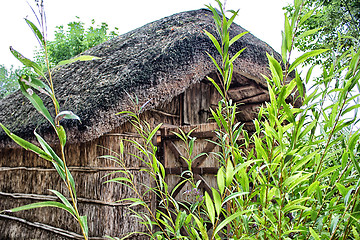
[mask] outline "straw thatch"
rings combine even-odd
[[[120,236],[132,231],[138,231],[142,229],[139,223],[125,214],[127,203],[121,204],[113,203],[121,198],[130,197],[133,193],[119,184],[102,184],[104,175],[120,167],[108,160],[100,160],[96,157],[109,153],[98,146],[103,146],[114,151],[119,151],[119,139],[123,138],[136,139],[133,129],[125,117],[114,115],[118,112],[132,109],[128,95],[137,96],[141,104],[148,102],[142,117],[153,125],[162,122],[172,126],[199,124],[206,123],[210,116],[209,108],[217,104],[219,96],[213,86],[206,80],[206,76],[216,77],[216,70],[205,51],[217,57],[216,49],[204,33],[204,29],[216,35],[211,12],[203,9],[176,14],[151,23],[99,45],[85,52],[85,54],[100,57],[100,60],[73,63],[54,70],[55,91],[63,110],[71,110],[81,118],[81,122],[66,120],[62,122],[69,135],[66,150],[67,160],[76,182],[81,213],[89,216],[89,234],[95,239],[106,235]],[[45,162],[33,154],[20,149],[8,138],[4,132],[0,130],[0,210],[5,209],[40,200],[54,200],[46,189],[55,189],[64,193],[64,187],[49,162]],[[279,55],[265,43],[249,33],[232,45],[232,54],[245,47],[247,48],[234,64],[234,79],[229,94],[234,100],[240,103],[238,118],[251,130],[251,120],[256,116],[257,108],[269,98],[265,81],[260,74],[268,74],[266,52],[279,59]],[[76,223],[69,215],[57,210],[44,208],[11,215],[0,215],[0,238],[30,239],[34,238],[53,239],[75,239],[79,237],[79,230]],[[16,134],[29,140],[34,140],[33,133],[34,128],[51,144],[57,147],[54,134],[51,128],[20,93],[16,92],[0,101],[0,122]],[[140,183],[149,183],[150,179],[138,170],[144,166],[134,157],[127,157],[126,166],[136,175],[136,181]],[[246,31],[235,23],[231,29],[231,37]],[[125,147],[131,153],[136,154],[136,150],[130,146]],[[153,201],[152,196],[148,196],[148,201]],[[48,99],[44,104],[51,106]]]

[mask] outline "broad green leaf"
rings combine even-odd
[[[315,50],[308,52],[305,53],[296,59],[290,66],[288,72],[292,72],[297,66],[307,60],[308,58],[316,56],[325,52],[329,50],[327,49],[317,49],[319,50]]]
[[[43,47],[45,42],[43,36],[41,32],[36,26],[36,25],[31,22],[30,20],[26,19],[25,20],[26,22],[29,26],[37,38],[39,42],[40,42]]]
[[[289,20],[286,14],[285,15],[285,29],[284,27],[285,31],[286,47],[289,52],[291,51],[292,42],[292,38],[293,34],[291,26],[289,22]],[[289,72],[291,72],[290,70]]]
[[[214,201],[214,206],[218,217],[220,215],[221,211],[222,204],[221,201],[221,197],[219,193],[216,189],[212,188],[212,192]]]
[[[335,184],[339,191],[342,196],[345,197],[348,192],[348,190],[345,186],[340,183],[335,183]]]
[[[227,166],[225,170],[226,170],[225,176],[226,182],[226,187],[227,187],[232,183],[234,176],[234,168],[232,162],[232,160],[230,159],[228,159]]]
[[[18,81],[20,86],[21,92],[22,90],[23,95],[27,97],[39,113],[42,114],[54,127],[54,122],[48,110],[44,105],[43,102],[40,97],[36,94],[34,92],[28,85],[27,83],[29,80],[29,78],[27,76],[26,78],[21,77]]]
[[[40,157],[46,160],[51,161],[52,161],[52,157],[47,153],[42,150],[42,149],[31,143],[25,140],[10,132],[4,125],[0,123],[0,125],[7,135],[15,142],[22,147],[27,150],[29,150],[35,153]]]
[[[217,175],[217,181],[218,187],[222,196],[223,192],[224,194],[225,186],[225,182],[224,167],[222,167],[218,170]]]
[[[34,133],[37,139],[42,147],[44,151],[52,157],[54,161],[53,163],[56,169],[60,176],[65,182],[67,184],[68,180],[70,184],[75,198],[76,200],[76,194],[75,183],[73,177],[67,167],[68,166],[65,166],[63,161],[62,160],[55,152],[45,140],[38,134],[34,131]],[[66,175],[69,178],[67,179],[66,180]]]
[[[46,78],[40,66],[36,63],[28,59],[11,47],[10,46],[10,50],[14,57],[16,58],[27,67],[29,67],[33,69],[37,74],[41,76],[45,79],[47,79]]]
[[[66,144],[66,133],[64,128],[62,127],[64,126],[58,125],[60,126],[56,126],[56,132],[58,136],[59,140],[61,144],[61,146],[65,146]]]
[[[81,55],[81,56],[74,58],[68,60],[60,61],[57,66],[60,66],[72,63],[79,61],[90,61],[94,60],[101,59],[101,58],[95,56],[85,55]]]
[[[215,222],[215,216],[216,218],[214,206],[210,196],[209,196],[208,192],[205,192],[205,202],[207,210],[208,216],[209,214],[209,218],[212,224],[216,223]]]

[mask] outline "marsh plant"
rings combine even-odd
[[[149,124],[141,120],[141,108],[134,112],[122,112],[132,118],[132,123],[143,140],[137,141],[129,140],[141,153],[137,157],[147,165],[146,172],[153,178],[155,186],[147,186],[146,195],[150,191],[159,198],[159,207],[154,210],[148,205],[134,180],[134,175],[126,169],[124,162],[127,154],[121,141],[121,151],[113,156],[105,156],[116,161],[123,167],[122,176],[111,180],[126,185],[134,191],[137,197],[123,200],[133,202],[132,206],[143,206],[144,212],[131,210],[147,230],[144,234],[153,239],[331,239],[359,239],[360,220],[360,201],[359,133],[357,126],[357,112],[359,107],[360,51],[356,48],[350,48],[339,57],[331,58],[331,68],[324,68],[321,77],[313,80],[312,73],[314,66],[300,76],[297,68],[308,59],[334,49],[319,49],[307,52],[290,62],[295,43],[317,31],[313,29],[297,35],[300,25],[310,17],[313,12],[303,12],[304,0],[294,0],[294,11],[290,18],[286,15],[282,43],[281,60],[268,54],[270,75],[264,77],[267,81],[270,100],[259,109],[258,118],[254,120],[255,133],[251,135],[243,129],[242,123],[236,121],[237,106],[229,97],[227,93],[231,83],[233,70],[233,63],[242,52],[229,56],[229,49],[243,34],[230,39],[229,34],[230,27],[238,11],[228,11],[232,17],[226,18],[222,3],[216,0],[220,13],[211,6],[206,6],[213,12],[217,33],[216,37],[205,31],[213,43],[221,57],[221,61],[216,61],[216,56],[208,56],[218,70],[220,83],[208,78],[222,97],[216,109],[211,109],[212,118],[218,125],[217,134],[220,151],[215,153],[221,165],[216,175],[217,187],[204,194],[200,201],[192,201],[191,205],[174,200],[165,179],[165,171],[156,154],[157,149],[152,140],[161,125],[152,129]],[[189,163],[187,174],[191,174],[191,162],[197,157],[191,154],[195,140],[191,135],[180,131],[177,135],[183,142],[188,154],[182,157]],[[188,181],[195,190],[200,184],[188,176],[184,181]],[[294,101],[303,103],[301,108],[295,107]],[[304,85],[310,86],[305,92]]]
[[[0,123],[2,128],[12,140],[25,149],[33,152],[43,159],[51,162],[66,186],[68,198],[62,193],[55,190],[48,190],[58,197],[59,201],[48,201],[35,203],[7,210],[7,212],[15,212],[43,207],[54,207],[62,209],[68,212],[76,219],[80,226],[84,239],[88,238],[87,216],[81,216],[78,210],[76,188],[74,180],[67,166],[66,159],[64,151],[67,137],[66,132],[60,121],[63,119],[72,119],[79,120],[81,119],[72,112],[67,110],[62,110],[57,100],[52,79],[52,73],[50,69],[47,47],[46,34],[46,22],[43,1],[36,1],[39,12],[35,14],[39,28],[34,23],[27,19],[25,21],[33,32],[44,52],[44,56],[47,71],[45,74],[42,68],[36,63],[26,58],[10,46],[10,50],[17,59],[27,67],[32,69],[35,72],[26,76],[25,74],[18,76],[18,83],[22,93],[42,116],[48,121],[54,130],[58,138],[58,143],[60,147],[60,154],[58,153],[34,130],[34,134],[40,147],[31,143],[12,133],[5,126]],[[74,59],[60,62],[59,64],[62,65],[79,60],[88,60],[96,58],[84,55]],[[53,109],[51,111],[45,106],[41,97],[46,97],[51,99]]]

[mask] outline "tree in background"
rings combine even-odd
[[[4,65],[0,65],[0,99],[5,97],[5,96],[18,89],[17,76],[20,70],[18,69],[15,70],[13,66],[12,65],[10,69],[7,69]]]
[[[304,3],[303,7],[306,13],[314,14],[303,23],[302,23],[297,36],[310,34],[309,35],[297,42],[295,45],[299,50],[304,51],[326,48],[327,49],[335,49],[335,53],[328,52],[313,60],[320,64],[324,57],[329,58],[334,54],[339,55],[354,46],[355,48],[360,45],[360,1],[350,0],[309,0]],[[294,14],[294,5],[290,5],[284,9],[289,13]],[[319,30],[315,34],[311,34],[316,31]],[[329,64],[330,61],[328,58],[327,63]]]
[[[55,36],[54,40],[48,42],[48,52],[51,64],[54,65],[58,64],[61,61],[69,59],[83,52],[88,49],[93,47],[114,37],[118,35],[116,27],[113,31],[109,31],[108,24],[103,22],[100,26],[95,26],[95,20],[93,19],[89,28],[85,29],[85,25],[82,21],[76,21],[68,23],[66,29],[62,25],[56,27]],[[43,55],[41,51],[36,51],[36,59],[39,63],[43,62],[42,57]]]
[[[62,25],[56,27],[55,36],[55,40],[47,42],[48,53],[51,66],[56,66],[61,61],[69,59],[89,49],[118,35],[118,29],[116,28],[110,32],[108,24],[104,22],[97,26],[95,24],[95,20],[92,20],[90,27],[85,30],[85,24],[79,20],[68,23],[66,28]],[[11,68],[7,69],[4,65],[0,65],[0,99],[13,92],[18,89],[17,76],[25,73],[25,72],[29,74],[29,70],[25,67],[18,69]],[[34,52],[36,62],[46,71],[44,56],[43,50],[35,49]]]

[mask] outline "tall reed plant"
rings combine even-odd
[[[38,26],[28,19],[24,19],[34,34],[44,52],[44,57],[46,64],[46,72],[36,63],[25,57],[18,52],[14,48],[10,47],[11,53],[25,66],[33,70],[34,73],[18,76],[18,83],[22,93],[30,102],[35,108],[47,121],[52,127],[58,138],[58,144],[60,147],[60,153],[57,153],[34,129],[34,134],[38,142],[39,146],[33,144],[14,134],[2,124],[0,123],[1,127],[12,140],[25,149],[33,152],[46,161],[50,161],[63,181],[67,189],[67,193],[61,193],[55,190],[48,190],[58,197],[59,201],[51,201],[39,202],[26,205],[7,210],[4,212],[15,212],[43,207],[54,207],[62,209],[71,214],[76,220],[80,226],[84,239],[88,239],[88,230],[87,217],[80,215],[78,208],[75,181],[67,166],[65,152],[65,148],[67,137],[66,132],[60,121],[63,119],[71,119],[80,120],[80,118],[72,112],[67,110],[62,110],[57,100],[54,88],[54,83],[52,77],[52,70],[50,66],[47,48],[46,31],[46,21],[43,1],[36,1],[38,13],[31,7],[36,17]],[[95,59],[96,57],[83,55],[77,58],[60,62],[58,66],[70,63],[76,61],[82,61]],[[42,97],[46,97],[51,99],[53,111],[49,111],[43,102]],[[66,198],[64,194],[69,196]],[[54,111],[54,114],[49,113]]]

